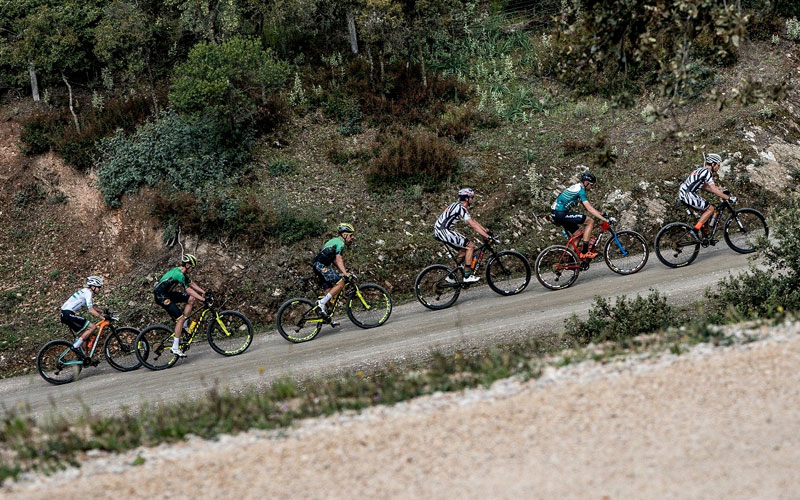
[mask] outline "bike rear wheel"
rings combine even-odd
[[[739,253],[745,254],[754,252],[760,239],[764,237],[768,236],[768,229],[764,215],[754,209],[745,208],[736,211],[728,218],[725,224],[723,234],[726,242],[730,248]]]
[[[216,317],[212,317],[209,321],[206,332],[209,343],[213,350],[222,355],[227,356],[234,356],[242,353],[251,345],[253,338],[253,328],[251,323],[245,315],[237,311],[227,310],[219,313]]]
[[[171,352],[171,348],[173,344],[173,329],[163,325],[152,325],[142,330],[136,338],[136,355],[141,364],[151,370],[162,370],[172,366],[178,361],[179,357]]]
[[[664,265],[672,268],[676,268],[688,265],[692,263],[698,255],[700,247],[700,242],[694,234],[692,227],[687,224],[675,222],[667,225],[662,228],[657,235],[655,241],[655,251],[658,258]]]
[[[633,231],[621,231],[616,233],[616,240],[612,237],[606,244],[604,252],[605,261],[609,268],[616,273],[623,275],[627,275],[635,273],[642,269],[648,260],[649,252],[647,242],[643,236]]]
[[[125,372],[134,370],[139,368],[141,364],[136,355],[136,339],[140,331],[133,327],[120,327],[111,332],[106,339],[104,346],[104,354],[109,364],[117,370]]]
[[[432,310],[438,310],[447,308],[453,305],[459,296],[461,289],[461,277],[458,268],[451,269],[444,265],[436,264],[427,267],[420,272],[415,280],[414,289],[415,295],[422,305]]]
[[[577,255],[567,247],[562,245],[554,245],[544,249],[538,256],[534,265],[535,270],[538,281],[545,287],[552,290],[558,290],[566,288],[572,285],[577,278],[580,272],[580,262]]]
[[[358,285],[358,292],[349,297],[346,304],[346,308],[348,316],[355,325],[362,328],[373,328],[383,325],[388,319],[392,311],[392,301],[388,292],[382,287],[376,284],[370,283]]]
[[[65,340],[54,340],[44,345],[37,354],[36,362],[38,371],[44,380],[52,384],[57,385],[65,384],[73,381],[79,376],[83,366],[83,361],[78,353],[72,348],[72,344]]]
[[[323,323],[323,319],[315,308],[316,304],[309,300],[304,298],[292,298],[287,301],[279,308],[276,320],[276,326],[280,334],[287,340],[294,343],[299,343],[312,340],[321,330]]]
[[[487,282],[490,288],[497,293],[504,296],[509,296],[517,294],[521,292],[527,287],[530,282],[531,274],[531,268],[527,259],[520,253],[513,251],[501,251],[487,263],[486,276]]]

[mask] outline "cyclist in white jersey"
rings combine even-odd
[[[733,204],[737,201],[736,197],[727,195],[715,185],[713,176],[720,168],[722,160],[719,154],[711,154],[705,155],[705,165],[691,172],[679,188],[678,198],[682,203],[695,210],[704,211],[694,227],[697,237],[702,237],[700,232],[705,230],[704,226],[714,212],[715,207],[696,193],[701,189],[716,195],[724,200],[730,200]]]
[[[92,335],[95,330],[97,325],[84,318],[76,313],[84,307],[93,315],[103,320],[103,315],[98,309],[94,307],[93,296],[100,291],[103,285],[103,279],[98,276],[91,276],[87,278],[86,287],[74,293],[61,307],[61,322],[69,327],[78,336],[73,345],[74,348],[83,354],[80,348],[83,342]]]
[[[438,217],[434,227],[434,237],[438,240],[459,251],[456,263],[466,262],[464,277],[464,283],[477,282],[480,278],[471,274],[473,270],[471,265],[473,253],[475,248],[474,244],[465,237],[452,229],[460,219],[464,221],[477,233],[490,241],[494,241],[489,231],[483,226],[470,216],[468,209],[471,205],[474,198],[474,190],[470,188],[464,188],[458,191],[459,200],[450,204],[444,212]]]

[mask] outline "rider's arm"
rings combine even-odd
[[[194,282],[193,282],[191,283],[190,283],[188,288],[190,288],[202,295],[204,296],[205,295],[205,291]]]
[[[473,218],[471,218],[466,220],[467,224],[476,232],[483,237],[488,239],[489,237],[488,230],[479,223]]]
[[[723,199],[724,200],[728,200],[731,196],[727,195],[714,184],[710,184],[706,183],[703,187],[703,190],[707,191]]]
[[[602,221],[606,220],[602,213],[595,209],[588,201],[587,201],[582,202],[582,203],[586,210],[592,215],[598,218]]]
[[[336,265],[341,271],[345,276],[348,275],[344,265],[343,259],[340,253],[335,256],[334,262]]]
[[[89,313],[90,313],[95,316],[102,319],[105,317],[103,315],[97,308],[93,307],[92,307],[87,309]]]
[[[204,293],[201,288],[194,283],[191,283],[185,290],[187,294],[201,301],[205,301],[204,296],[200,294]]]

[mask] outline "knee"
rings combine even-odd
[[[469,250],[474,250],[475,247],[473,243],[472,242],[468,242],[466,249]]]

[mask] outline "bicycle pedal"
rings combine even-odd
[[[582,261],[580,267],[582,271],[584,271],[588,270],[590,266],[590,262],[588,261]]]
[[[341,324],[337,321],[335,321],[331,320],[329,323],[332,328],[335,328]]]

